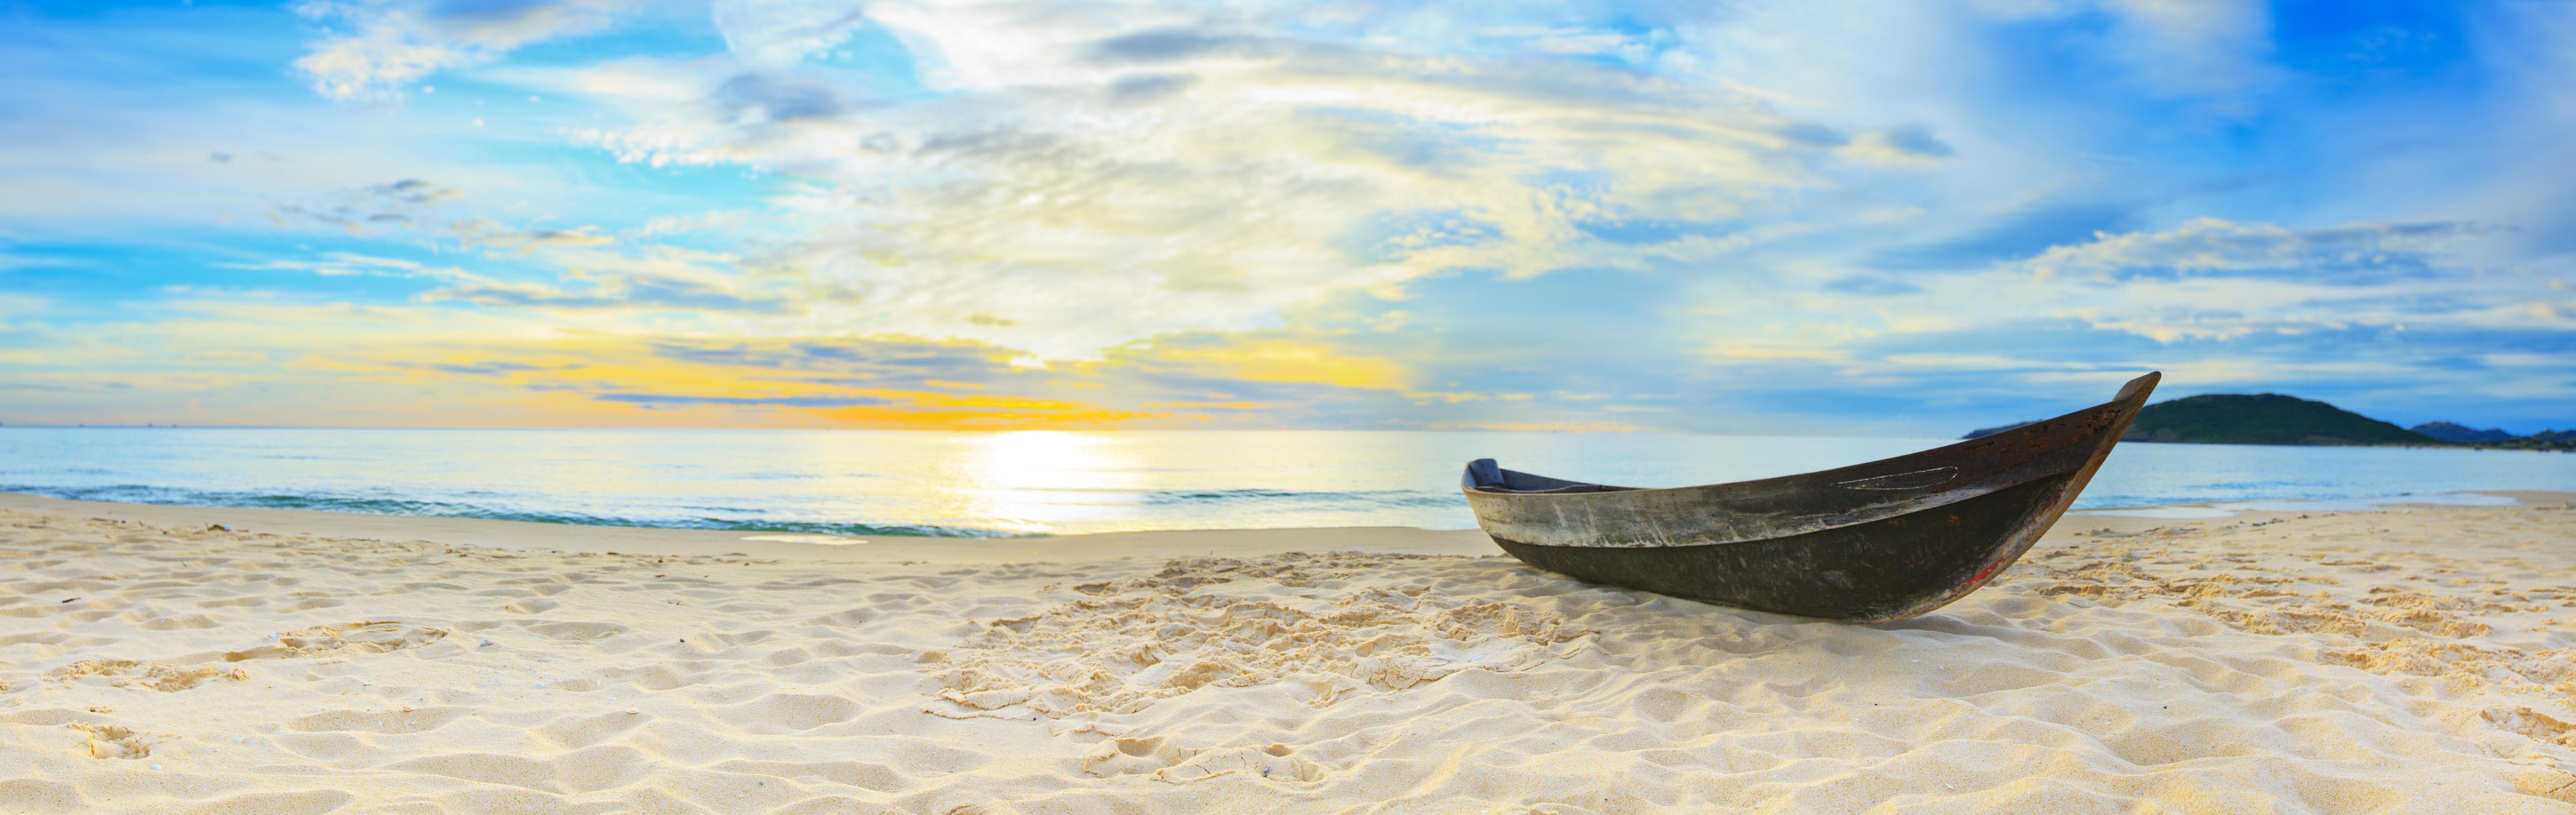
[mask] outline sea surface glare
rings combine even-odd
[[[1948,444],[1951,440],[1497,432],[1054,432],[973,433],[821,431],[75,428],[0,427],[0,490],[80,499],[486,518],[586,524],[685,527],[839,534],[988,536],[1130,530],[1401,525],[1447,530],[1475,526],[1457,485],[1465,461],[1492,456],[1506,467],[1577,480],[1643,487],[1685,486],[1785,475],[1857,463]],[[2078,509],[2186,502],[2350,499],[2488,489],[2576,490],[2576,455],[2510,451],[2134,444],[2120,445],[2077,504]]]

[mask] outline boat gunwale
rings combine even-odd
[[[1560,487],[1544,491],[1520,491],[1490,488],[1474,484],[1472,466],[1462,477],[1464,491],[1487,496],[1549,498],[1597,495],[1608,493],[1663,492],[1740,488],[1814,478],[1918,456],[1955,452],[2005,443],[2010,434],[2023,428],[2072,418],[2113,407],[2132,398],[2141,387],[2151,388],[2161,376],[2153,372],[2128,381],[2112,399],[2062,414],[2017,425],[2010,429],[1933,448],[1831,468],[1741,481],[1667,487],[1630,487],[1578,481],[1495,467],[1499,470],[1567,482],[1571,485],[1604,488],[1599,490],[1570,490]],[[1936,495],[1975,489],[1979,483],[1971,482],[1950,490],[1937,490],[1926,494]],[[2116,445],[2116,435],[2109,442]]]

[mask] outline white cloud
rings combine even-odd
[[[369,235],[380,229],[399,229],[419,226],[429,213],[459,195],[454,189],[419,179],[401,179],[395,181],[342,190],[312,200],[277,203],[269,208],[269,219],[281,226],[304,222],[318,223],[337,227],[354,235]]]
[[[739,164],[790,173],[813,183],[774,202],[804,233],[754,256],[761,263],[808,272],[862,292],[863,304],[822,307],[819,318],[857,330],[965,337],[1026,349],[1042,359],[1095,358],[1105,347],[1162,334],[1280,326],[1283,308],[1341,291],[1399,296],[1406,282],[1446,269],[1475,268],[1521,278],[1571,266],[1638,268],[1707,260],[1744,244],[1717,223],[1824,182],[1816,170],[1855,141],[1748,95],[1543,53],[1453,57],[1413,51],[1408,44],[1310,40],[1286,33],[1286,18],[1139,5],[1071,10],[1048,3],[872,4],[868,18],[911,46],[940,97],[901,105],[855,97],[826,67],[768,70],[738,62],[625,60],[568,71],[518,71],[516,79],[607,101],[632,117],[627,124],[575,133],[631,161],[676,165]],[[1859,149],[1887,163],[1921,162],[1947,149],[1927,135],[1911,130],[1865,136]],[[783,20],[830,20],[843,5],[762,3],[761,13]]]
[[[315,91],[331,99],[350,100],[400,96],[400,88],[446,69],[486,62],[531,42],[601,30],[629,0],[489,0],[464,4],[431,0],[309,0],[295,7],[305,17],[345,26],[325,36],[293,66],[310,80]]]
[[[402,259],[381,257],[348,252],[333,251],[322,253],[318,260],[278,259],[254,263],[216,263],[221,268],[248,270],[276,270],[303,271],[326,277],[351,276],[410,276],[426,274],[424,264]]]
[[[817,3],[806,0],[716,0],[712,8],[712,18],[732,53],[746,63],[766,68],[783,68],[817,52],[831,48],[847,37],[851,29],[865,20],[860,2]]]
[[[1855,161],[1886,167],[1922,167],[1936,165],[1951,155],[1953,151],[1949,146],[1918,128],[1865,131],[1838,150],[1838,154]]]
[[[1689,315],[1708,356],[1728,363],[1797,358],[1848,377],[1900,376],[1945,370],[2097,371],[2189,361],[2194,375],[2251,377],[2257,369],[2281,378],[2415,363],[2387,356],[2359,359],[2320,336],[2418,334],[2428,341],[2402,352],[2433,358],[2459,350],[2443,335],[2565,331],[2564,317],[2529,305],[2554,299],[2556,281],[2543,274],[2479,267],[2472,259],[2500,233],[2481,227],[2446,223],[2357,224],[2312,229],[2196,218],[2168,230],[2097,234],[2092,240],[2054,247],[2028,259],[1968,272],[1909,275],[1905,287],[1857,296],[1830,287],[1706,285]],[[2143,353],[2120,335],[2150,339],[2174,354]],[[1795,279],[1834,280],[1831,267],[1800,267]],[[1989,352],[2006,335],[2016,360]]]
[[[2081,274],[2107,279],[2146,275],[2178,275],[2269,271],[2328,284],[2346,282],[2337,276],[2356,271],[2403,274],[2422,270],[2425,254],[2447,250],[2462,239],[2487,233],[2480,227],[2448,223],[2396,224],[2362,224],[2320,229],[2294,229],[2268,224],[2240,224],[2214,218],[2198,218],[2163,232],[2099,233],[2088,243],[2053,247],[2019,265],[2037,275]]]
[[[522,254],[544,247],[602,246],[613,243],[614,239],[593,227],[585,226],[563,229],[532,227],[510,227],[483,218],[470,218],[449,223],[448,233],[464,245],[499,250],[512,250]]]

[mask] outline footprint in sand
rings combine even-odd
[[[139,685],[163,692],[175,692],[194,688],[209,680],[220,679],[239,681],[247,678],[247,673],[239,669],[183,668],[163,663],[131,660],[90,658],[77,661],[48,673],[48,678],[63,681],[93,676],[107,678],[114,687],[126,687]]]
[[[124,726],[86,723],[70,723],[66,727],[88,733],[88,737],[80,747],[92,757],[100,759],[141,759],[149,756],[151,743],[145,740],[135,731]]]
[[[137,626],[143,629],[148,630],[206,629],[219,626],[219,622],[212,618],[202,614],[193,614],[182,617],[160,617],[143,620]]]
[[[1203,749],[1184,748],[1164,737],[1116,737],[1104,742],[1082,760],[1084,773],[1104,777],[1145,773],[1154,780],[1177,783],[1202,780],[1222,775],[1245,774],[1285,783],[1319,781],[1326,773],[1320,764],[1295,755],[1292,746],[1276,743],[1261,747],[1240,746]]]
[[[446,637],[449,631],[391,621],[364,621],[344,624],[319,626],[276,634],[276,643],[227,653],[222,658],[228,662],[262,659],[307,658],[343,654],[366,654],[383,653],[426,645]]]
[[[1083,759],[1083,770],[1088,774],[1105,777],[1157,772],[1193,758],[1198,751],[1182,747],[1170,740],[1160,737],[1116,737],[1105,741]]]
[[[2576,725],[2525,706],[2487,708],[2481,717],[2500,728],[2543,742],[2566,746],[2576,746]]]

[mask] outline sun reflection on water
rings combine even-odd
[[[0,427],[0,487],[71,498],[599,524],[698,527],[869,540],[899,534],[1085,533],[1126,530],[1399,525],[1459,530],[1475,526],[1456,485],[1461,463],[1491,456],[1519,469],[1606,483],[1664,487],[1763,478],[1883,458],[1947,443],[1936,439],[1821,439],[1659,435],[1364,431],[1050,432],[711,431],[291,429],[206,428],[141,430]],[[2271,448],[2217,445],[2123,445],[2106,464],[2077,508],[2196,502],[2369,497],[2471,489],[2576,489],[2576,455],[2381,448]]]
[[[969,486],[970,516],[991,519],[998,527],[1015,532],[1052,532],[1071,525],[1097,529],[1120,527],[1119,520],[1132,518],[1141,529],[1144,479],[1132,450],[1093,433],[1033,430],[960,437],[959,476]]]

